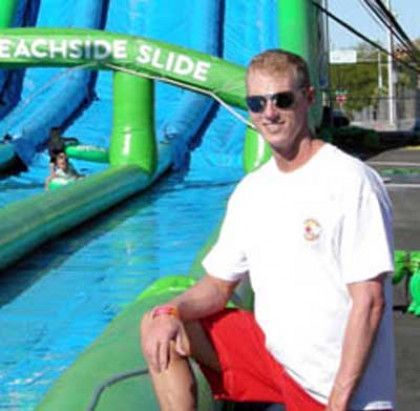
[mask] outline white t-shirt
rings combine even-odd
[[[248,273],[255,296],[255,316],[266,337],[267,348],[297,382],[312,396],[322,403],[327,402],[339,364],[344,333],[352,302],[346,284],[373,278],[384,272],[393,272],[392,210],[389,198],[380,178],[374,170],[331,145],[325,144],[305,165],[290,173],[281,172],[273,159],[259,169],[246,176],[238,185],[231,197],[218,241],[202,263],[210,275],[229,281],[238,280]],[[395,407],[394,343],[392,319],[392,288],[389,275],[385,287],[386,308],[366,371],[352,399],[350,409],[363,410],[387,409]]]

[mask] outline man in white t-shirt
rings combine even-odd
[[[389,198],[378,175],[360,161],[313,137],[308,126],[308,111],[314,99],[314,90],[310,85],[307,65],[298,55],[278,50],[270,50],[257,56],[251,61],[247,74],[247,103],[253,123],[271,147],[274,156],[267,163],[245,177],[238,185],[230,199],[218,240],[203,262],[207,274],[193,287],[165,305],[156,307],[144,316],[141,328],[142,345],[162,410],[192,410],[196,408],[194,381],[187,358],[192,357],[198,362],[207,378],[216,398],[238,401],[255,401],[283,403],[288,411],[395,410],[395,376],[392,313],[392,293],[389,273],[393,271],[392,213]],[[254,313],[224,308],[236,286],[245,277],[249,277],[255,296]]]

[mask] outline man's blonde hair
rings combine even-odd
[[[296,86],[299,88],[306,88],[311,86],[309,71],[307,64],[303,58],[296,54],[280,49],[272,49],[259,54],[254,57],[249,64],[247,72],[247,80],[251,71],[262,71],[274,75],[283,75],[286,73],[292,72],[296,82]]]

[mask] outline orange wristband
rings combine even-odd
[[[180,319],[180,316],[177,308],[173,306],[169,305],[161,305],[163,306],[158,306],[152,309],[152,318],[154,318],[161,315],[168,315],[173,316],[176,318]]]

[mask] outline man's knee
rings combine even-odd
[[[174,340],[170,341],[169,339],[172,332],[164,327],[160,328],[150,311],[141,318],[140,325],[140,344],[144,355],[147,362],[150,364],[153,356],[157,355],[157,351],[162,348],[162,344],[167,347],[168,358],[175,360],[182,358],[189,357],[191,354],[190,350],[189,337],[187,333],[185,324],[178,330],[178,334]]]
[[[189,321],[183,323],[182,333],[177,344],[174,340],[170,343],[169,354],[170,361],[176,361],[180,359],[185,359],[185,357],[190,357],[202,364],[207,366],[216,371],[220,371],[221,367],[219,362],[218,357],[212,344],[204,329],[199,321]],[[150,313],[146,313],[141,319],[140,330],[140,337],[142,349],[148,363],[150,363],[149,358],[151,352],[150,345],[147,350],[148,341],[150,337],[150,332],[152,328],[152,323],[154,320]]]

